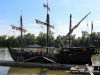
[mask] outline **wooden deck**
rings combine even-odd
[[[97,68],[95,71],[94,66],[89,66],[88,64],[88,69],[86,65],[82,65],[72,64],[65,64],[51,63],[46,64],[42,63],[35,63],[27,62],[23,62],[19,61],[21,62],[15,61],[8,61],[0,60],[0,65],[3,66],[7,66],[20,67],[26,67],[37,68],[35,67],[40,68],[48,68],[57,69],[61,69],[68,70],[65,72],[75,73],[80,74],[78,73],[83,74],[85,74],[94,73],[89,75],[100,75],[100,66],[96,66]],[[78,69],[76,69],[76,66],[78,66]]]
[[[19,61],[21,62],[13,61],[6,61],[0,60],[0,65],[4,66],[8,66],[21,67],[30,67],[35,68],[33,67],[44,68],[49,68],[62,69],[68,69],[72,68],[68,65],[64,65],[63,63],[63,65],[56,63],[51,63],[53,64],[49,63],[47,64],[39,63],[35,63],[27,62],[23,62]]]

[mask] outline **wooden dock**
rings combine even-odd
[[[71,64],[70,66],[68,65],[55,63],[50,63],[46,64],[40,63],[35,63],[27,62],[23,62],[19,61],[21,62],[13,61],[4,61],[0,60],[0,65],[4,66],[8,66],[21,67],[29,67],[36,68],[34,67],[41,68],[48,68],[61,69],[66,69],[70,70],[71,66],[70,68]]]
[[[74,73],[81,74],[86,74],[95,75],[93,74],[97,75],[100,75],[100,66],[94,66],[84,65],[70,64],[66,64],[52,63],[45,64],[43,63],[34,63],[28,62],[24,62],[18,61],[20,62],[16,61],[6,61],[0,60],[0,65],[4,66],[8,66],[19,67],[26,67],[37,68],[35,67],[40,68],[48,68],[57,69],[61,69],[68,70],[66,72]],[[75,67],[78,66],[78,69]]]

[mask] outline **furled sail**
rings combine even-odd
[[[63,41],[68,37],[70,36],[68,35],[71,35],[75,28],[76,29],[80,24],[91,12],[89,12],[78,24],[73,27],[70,31],[64,38],[62,41]]]
[[[15,27],[17,26],[10,25],[12,28],[13,29],[21,31],[21,28],[19,27]],[[24,32],[28,31],[26,29],[22,29],[22,32],[26,33]]]
[[[45,23],[35,19],[36,23],[44,25],[48,26],[47,25],[47,23]],[[54,29],[54,24],[53,26],[49,24],[49,28],[50,27]]]
[[[69,33],[65,36],[66,38],[70,35],[71,35],[75,28],[76,29],[80,24],[91,12],[89,12],[78,24],[73,27]]]
[[[49,9],[48,5],[45,5],[43,2],[44,5],[42,6],[47,7],[47,8],[50,12],[50,7]]]

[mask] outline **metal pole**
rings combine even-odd
[[[90,69],[87,63],[86,66],[86,67],[89,72],[90,75],[94,75]]]
[[[47,55],[48,53],[48,38],[49,26],[49,19],[48,8],[48,1],[47,4],[47,22],[46,20],[47,24]]]
[[[72,15],[70,13],[70,20],[69,31],[70,33],[71,27],[71,21]],[[70,34],[69,37],[69,49],[71,45],[70,40]]]
[[[91,23],[91,46],[93,46],[92,40],[92,36],[93,24],[93,20]]]
[[[23,43],[22,36],[22,27],[23,29],[22,22],[22,11],[20,17],[20,18],[21,30],[21,51],[22,49],[22,41]]]

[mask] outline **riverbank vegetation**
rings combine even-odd
[[[78,37],[77,39],[75,34],[71,35],[72,46],[77,47],[84,46],[82,47],[86,46],[90,46],[89,45],[91,42],[91,37],[89,36],[92,36],[92,42],[95,47],[98,48],[100,47],[99,45],[100,43],[100,32],[94,32],[91,34],[90,34],[86,31],[82,31],[82,37]],[[23,36],[23,46],[26,47],[29,45],[37,44],[43,47],[46,47],[46,33],[40,32],[38,36],[36,37],[34,34],[28,33],[27,34]],[[21,36],[16,36],[18,37],[12,36],[2,35],[4,36],[0,36],[0,47],[7,47],[7,45],[5,44],[9,43],[10,45],[11,46],[16,47],[20,47],[21,43]],[[68,45],[68,38],[65,38],[65,36],[58,35],[55,39],[53,33],[54,32],[49,32],[51,33],[49,36],[49,43],[48,44],[50,48],[50,46],[55,47],[62,47],[64,45],[65,47],[67,43]],[[63,40],[64,39],[66,40]]]

